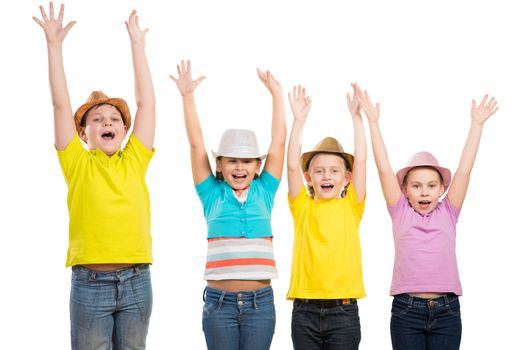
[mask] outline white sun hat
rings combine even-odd
[[[250,158],[256,158],[263,160],[268,154],[261,154],[259,150],[255,134],[253,131],[244,129],[228,129],[223,133],[217,152],[211,150],[213,157]]]

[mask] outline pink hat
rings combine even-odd
[[[449,169],[439,166],[437,159],[429,152],[418,152],[409,159],[406,166],[398,171],[396,175],[399,182],[400,186],[402,186],[406,175],[410,170],[416,167],[431,167],[438,171],[442,177],[443,181],[444,189],[447,189],[451,181],[451,173]]]

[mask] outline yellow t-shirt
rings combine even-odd
[[[307,193],[304,186],[293,202],[288,196],[289,204],[295,225],[293,256],[290,286],[287,297],[289,299],[301,298],[306,299],[327,299],[360,298],[365,297],[362,274],[361,253],[358,229],[365,205],[364,201],[358,202],[351,183],[345,197],[328,200],[314,200]]]
[[[66,266],[81,264],[112,263],[152,263],[152,241],[150,231],[150,207],[149,196],[145,181],[145,174],[150,160],[154,152],[146,148],[132,133],[129,141],[123,150],[110,157],[100,150],[86,151],[77,135],[65,149],[57,152],[62,170],[68,186],[68,206],[70,218],[69,231],[69,243]]]

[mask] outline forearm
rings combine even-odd
[[[194,97],[193,93],[182,95],[183,107],[184,119],[187,137],[190,145],[192,149],[204,148],[203,138],[202,131],[198,116]]]
[[[149,109],[155,109],[155,97],[152,79],[146,55],[144,46],[132,43],[131,45],[132,53],[135,82],[135,95],[137,106],[138,108]]]
[[[362,118],[356,117],[353,118],[354,140],[354,160],[352,172],[353,176],[353,184],[357,195],[357,199],[360,201],[364,200],[366,191],[366,172],[367,150],[365,138],[364,129]]]
[[[388,156],[387,150],[382,136],[378,122],[370,122],[369,125],[372,147],[377,170],[381,173],[392,171]]]
[[[476,123],[472,122],[466,142],[462,153],[461,158],[457,172],[469,176],[472,170],[478,152],[483,126]]]
[[[53,107],[55,111],[58,110],[72,113],[70,100],[63,63],[62,48],[62,44],[48,44],[48,63],[50,87]]]
[[[303,132],[305,124],[305,120],[299,120],[295,119],[292,125],[289,141],[288,147],[287,158],[287,166],[288,170],[301,172],[300,165],[302,145]]]
[[[277,94],[272,97],[272,113],[271,136],[271,147],[285,148],[285,144],[287,131],[286,129],[285,110],[284,100],[282,94]]]

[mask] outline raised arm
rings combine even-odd
[[[64,28],[62,24],[64,13],[64,4],[61,5],[58,17],[55,20],[54,7],[51,1],[49,7],[49,18],[42,5],[39,7],[42,17],[42,21],[36,17],[32,17],[40,26],[44,31],[47,43],[49,78],[54,117],[54,128],[55,146],[60,150],[64,150],[74,137],[76,132],[68,89],[65,74],[63,62],[62,47],[63,41],[69,31],[76,22],[71,20]]]
[[[182,97],[185,124],[186,132],[190,146],[190,151],[193,179],[194,183],[198,184],[205,180],[211,173],[211,168],[203,140],[202,131],[196,108],[194,96],[194,91],[200,83],[206,77],[202,76],[194,81],[191,76],[191,61],[187,60],[187,66],[185,61],[181,61],[181,65],[177,65],[178,78],[170,76],[172,80],[176,83]]]
[[[303,132],[306,119],[311,107],[311,99],[307,96],[305,87],[299,86],[293,86],[293,94],[288,93],[288,98],[294,118],[289,140],[287,158],[287,171],[289,194],[292,201],[298,196],[303,185],[301,166],[301,153]]]
[[[366,189],[366,172],[367,150],[364,127],[361,112],[360,102],[357,95],[357,91],[359,90],[357,83],[352,84],[353,90],[353,96],[348,92],[346,97],[349,111],[350,111],[352,118],[354,133],[354,159],[352,173],[352,181],[358,201],[362,201],[365,199]]]
[[[451,204],[456,208],[461,208],[465,198],[470,179],[470,175],[475,161],[479,146],[484,122],[498,110],[497,101],[492,97],[488,100],[489,96],[486,94],[477,107],[475,100],[472,100],[471,109],[471,124],[468,136],[463,150],[458,168],[451,182],[448,194],[448,198]]]
[[[378,121],[380,114],[380,104],[373,104],[367,91],[362,92],[358,87],[357,93],[362,109],[365,113],[368,121],[374,157],[378,172],[384,197],[386,201],[387,205],[394,205],[400,198],[402,194],[400,186],[390,164],[385,144],[383,140]]]
[[[272,98],[272,114],[271,137],[271,142],[264,168],[267,171],[276,178],[281,179],[282,174],[285,150],[286,134],[285,108],[281,85],[280,84],[269,71],[263,72],[259,69],[257,69],[258,76],[263,84],[264,84],[271,94]]]
[[[155,135],[155,97],[152,80],[145,51],[145,36],[149,29],[141,30],[139,26],[139,21],[137,11],[133,10],[126,23],[126,27],[130,37],[133,65],[135,84],[135,95],[137,107],[133,130],[133,134],[149,149],[152,149]]]

